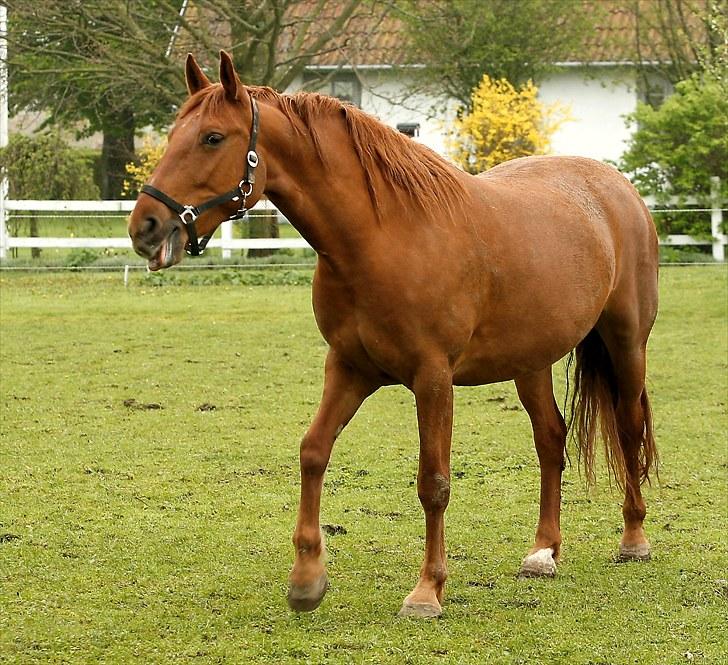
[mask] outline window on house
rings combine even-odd
[[[410,137],[414,138],[419,136],[420,128],[420,123],[398,123],[396,126],[398,131]]]
[[[359,80],[354,74],[349,72],[325,73],[312,73],[306,75],[304,82],[306,89],[312,91],[338,98],[343,101],[351,103],[357,106],[361,106],[361,85]]]
[[[669,80],[657,72],[648,72],[639,76],[638,81],[638,96],[639,100],[650,105],[655,109],[659,108],[662,104],[673,92],[673,87]]]

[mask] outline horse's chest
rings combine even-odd
[[[341,281],[333,278],[318,267],[315,275],[312,296],[314,313],[319,330],[328,344],[337,348],[354,348],[358,343],[358,339],[356,320],[356,297],[351,288]]]
[[[367,374],[377,373],[401,380],[402,345],[397,342],[397,332],[387,325],[388,317],[376,308],[372,312],[372,301],[376,302],[377,296],[371,293],[365,296],[335,284],[315,283],[313,295],[314,312],[319,329],[327,343],[351,364]]]

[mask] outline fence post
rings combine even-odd
[[[233,240],[233,223],[230,219],[221,223],[222,256],[223,260],[231,258],[231,251],[229,247],[230,242]]]
[[[725,261],[725,246],[723,242],[724,235],[722,231],[723,214],[722,207],[722,202],[720,193],[721,185],[720,178],[714,175],[711,179],[711,234],[713,239],[712,248],[712,252],[714,260],[719,261]]]
[[[0,150],[8,145],[8,81],[7,58],[7,9],[6,5],[0,5]],[[6,258],[7,252],[7,233],[5,201],[8,195],[8,181],[4,173],[0,171],[0,259]]]
[[[6,208],[5,204],[7,193],[7,179],[0,174],[0,259],[5,259],[7,255],[8,241],[6,219]]]

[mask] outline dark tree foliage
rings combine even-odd
[[[313,57],[335,47],[334,38],[358,15],[373,11],[374,3],[364,0],[207,0],[65,0],[12,0],[8,1],[9,37],[10,104],[12,112],[36,110],[47,114],[46,124],[75,128],[81,136],[103,131],[104,140],[102,157],[103,197],[114,198],[121,196],[125,165],[133,158],[134,133],[145,126],[164,127],[170,123],[185,92],[182,64],[185,51],[193,51],[207,68],[215,68],[220,47],[230,51],[245,82],[286,88]]]

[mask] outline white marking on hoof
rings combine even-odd
[[[399,617],[432,618],[439,618],[442,613],[441,607],[439,605],[435,605],[428,603],[418,603],[410,604],[405,601],[398,614]]]
[[[556,564],[553,558],[553,550],[550,548],[543,548],[534,553],[527,556],[523,559],[519,573],[519,577],[554,577],[556,574]]]
[[[649,542],[634,544],[627,545],[620,543],[619,556],[619,561],[645,561],[651,559],[651,550]]]

